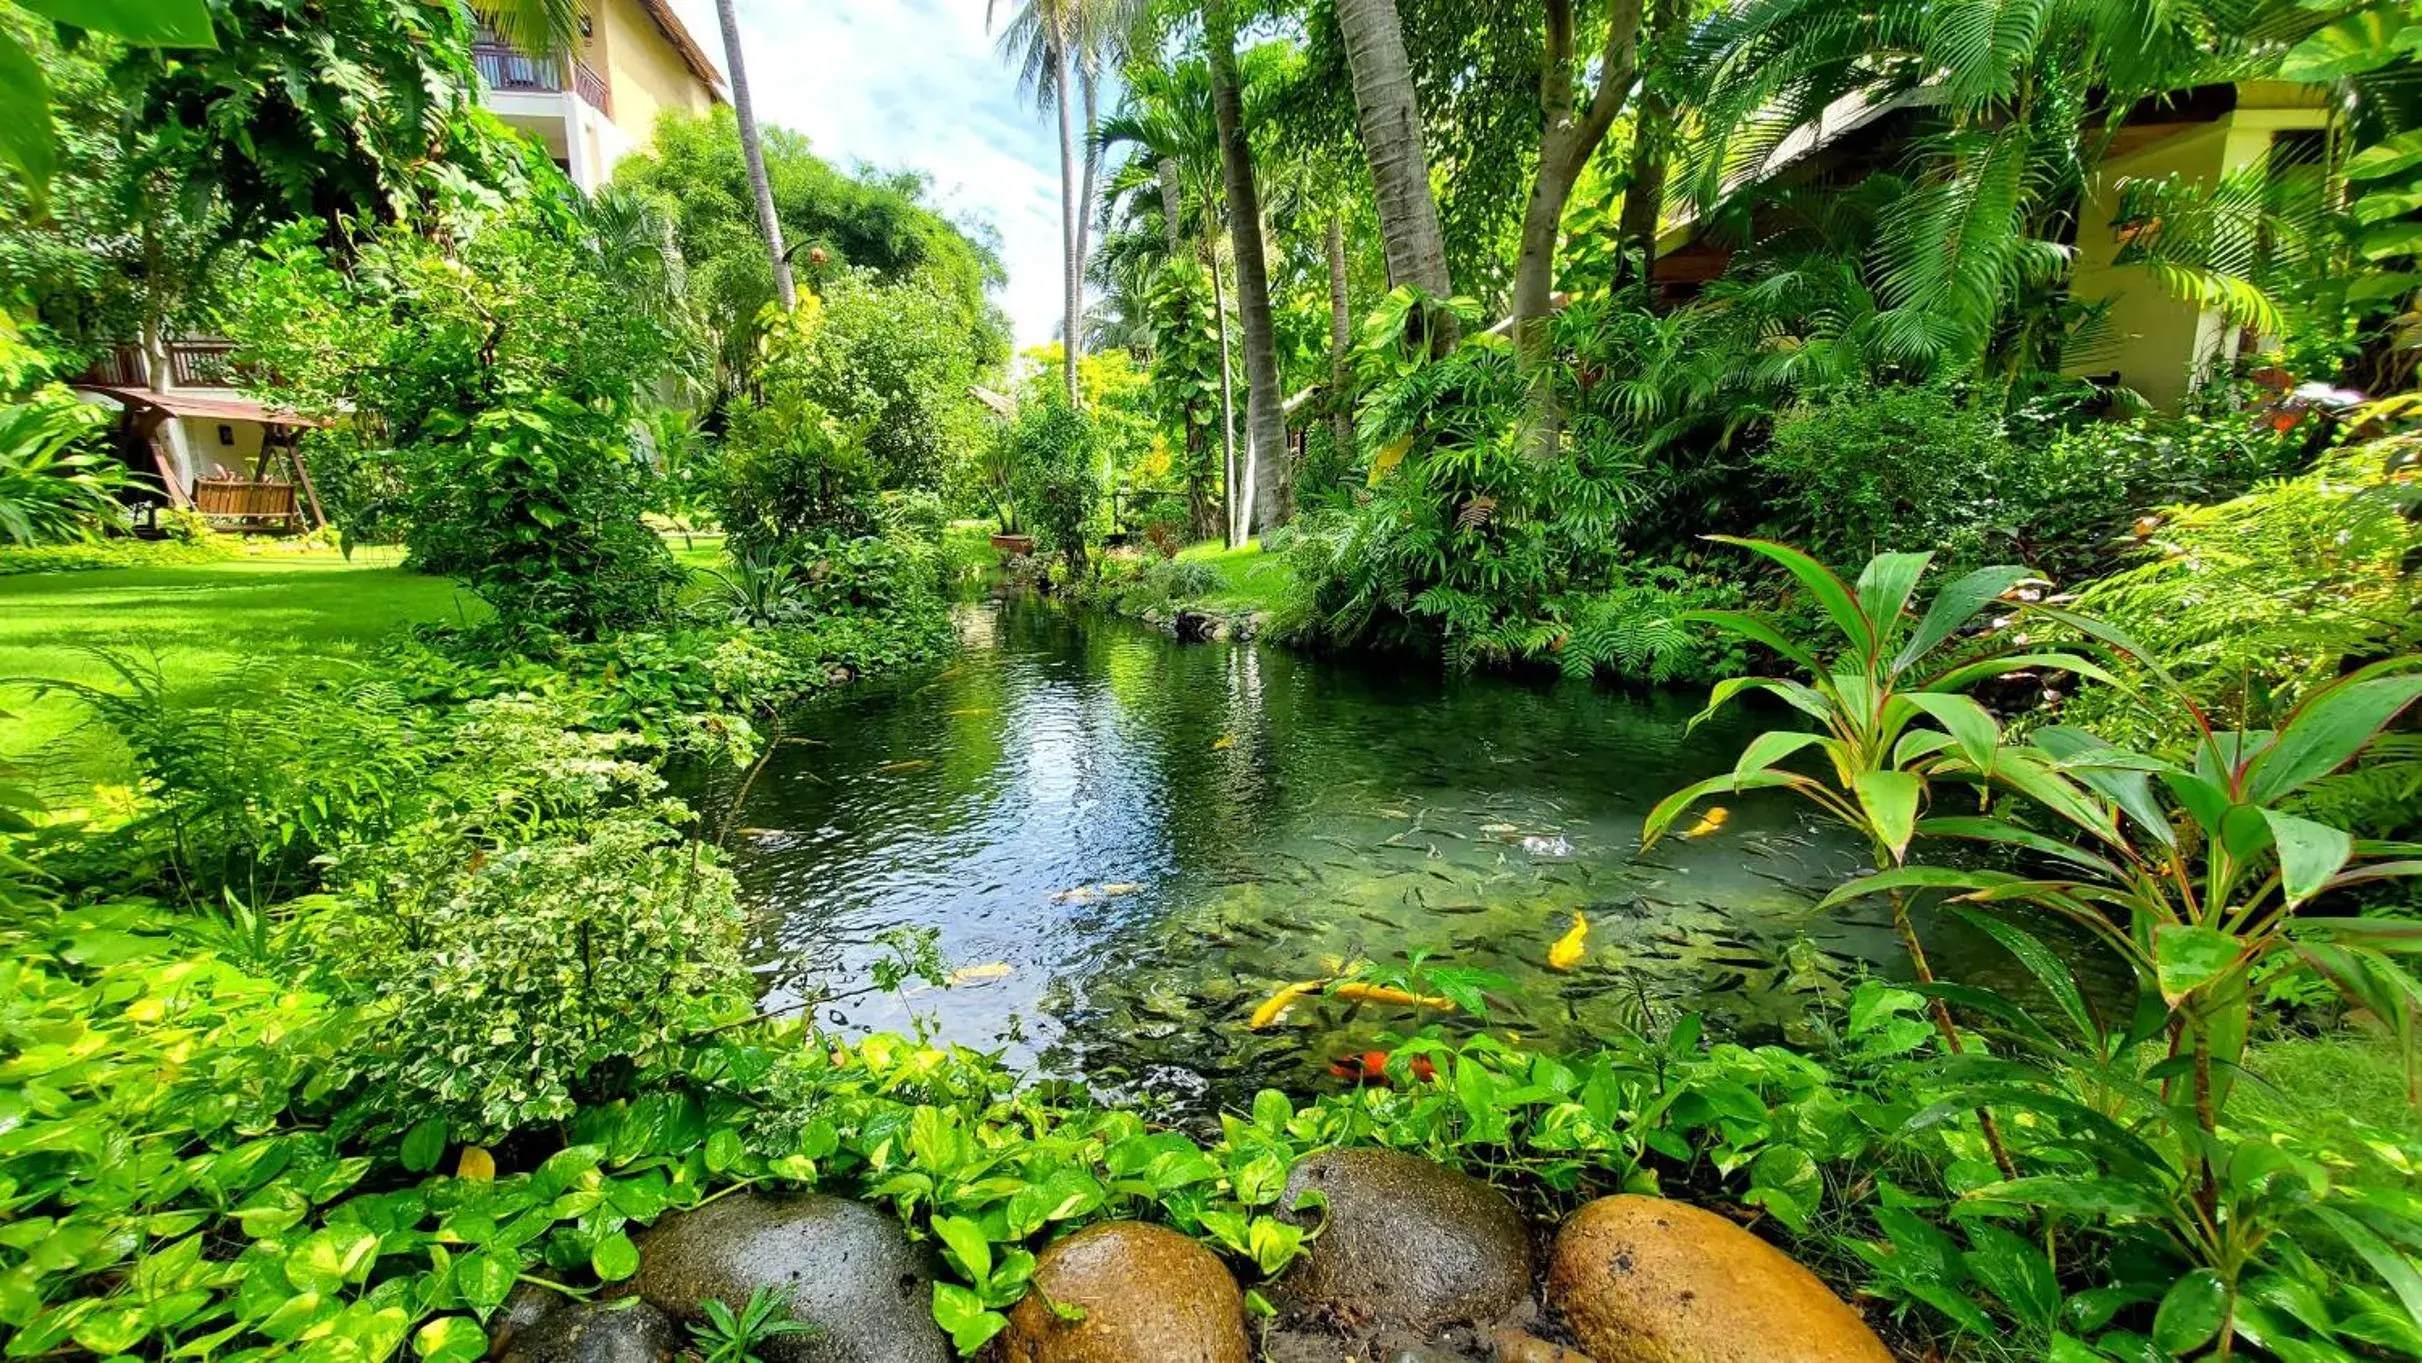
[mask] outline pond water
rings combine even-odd
[[[1684,733],[1700,693],[1636,695],[1584,684],[1441,677],[1433,663],[1322,658],[1259,644],[1184,644],[1130,623],[1013,600],[961,608],[965,651],[945,667],[846,689],[787,717],[782,741],[730,810],[730,843],[770,1008],[829,992],[819,1017],[843,1031],[914,1028],[1127,1094],[1224,1099],[1267,1082],[1299,1090],[1344,1082],[1332,1067],[1422,1025],[1489,1029],[1559,1048],[1689,1010],[1743,1039],[1791,1038],[1863,968],[1898,974],[1901,961],[1880,906],[1819,918],[1812,902],[1863,864],[1864,849],[1784,794],[1733,797],[1720,827],[1637,854],[1641,816],[1666,792],[1728,767],[1751,732],[1789,723],[1783,714],[1731,715]],[[1248,1025],[1273,992],[1361,960],[1399,964],[1419,952],[1430,966],[1502,975],[1487,1016],[1309,994],[1261,1030]],[[868,990],[888,929],[933,927],[956,984]],[[1974,936],[1929,930],[1939,970],[1960,979],[2006,983],[2010,966]],[[1546,961],[1579,912],[1588,920],[1583,959],[1560,971]]]

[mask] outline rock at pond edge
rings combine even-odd
[[[670,1363],[686,1342],[682,1331],[665,1314],[642,1300],[628,1303],[574,1302],[559,1305],[510,1332],[496,1356],[502,1363]]]
[[[1088,1227],[1049,1246],[1038,1258],[1033,1279],[1035,1289],[1013,1307],[1001,1340],[1005,1363],[1246,1363],[1252,1358],[1240,1289],[1224,1264],[1201,1244],[1166,1228],[1135,1222],[1107,1222]],[[1052,1304],[1082,1309],[1083,1320],[1062,1320]]]
[[[1573,1214],[1558,1233],[1548,1269],[1547,1298],[1597,1363],[1892,1363],[1892,1356],[1859,1314],[1796,1260],[1727,1219],[1686,1203],[1624,1194],[1594,1201]]]
[[[1528,1300],[1532,1277],[1529,1233],[1520,1215],[1502,1194],[1467,1175],[1409,1155],[1374,1148],[1321,1151],[1300,1161],[1290,1173],[1279,1205],[1300,1221],[1315,1222],[1322,1213],[1301,1208],[1303,1194],[1316,1190],[1327,1196],[1326,1226],[1279,1284],[1289,1296],[1350,1326],[1397,1325],[1417,1330],[1452,1322],[1490,1323]]]
[[[794,1318],[817,1326],[817,1333],[769,1339],[758,1351],[767,1363],[946,1363],[951,1352],[931,1313],[931,1260],[886,1210],[823,1195],[783,1197],[740,1192],[668,1218],[640,1237],[641,1267],[631,1284],[645,1300],[684,1324],[703,1319],[702,1301],[712,1298],[738,1313],[759,1286],[787,1295]]]

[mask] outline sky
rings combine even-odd
[[[985,0],[737,0],[741,35],[758,120],[805,133],[819,156],[845,169],[862,160],[884,170],[911,168],[931,177],[933,202],[950,216],[982,218],[998,230],[1009,284],[996,297],[1012,318],[1020,348],[1053,340],[1059,332],[1062,255],[1056,122],[1025,104],[985,28]],[[683,22],[721,67],[723,51],[713,0],[672,0]],[[1005,23],[1014,2],[1001,0],[1000,16]]]

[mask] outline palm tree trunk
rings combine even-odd
[[[1078,368],[1082,285],[1078,227],[1077,180],[1070,101],[1071,61],[1064,42],[1059,42],[1055,51],[1058,79],[1056,100],[1060,149],[1063,219],[1064,279],[1063,363],[1066,398],[1071,408],[1081,408]]]
[[[1284,463],[1288,456],[1263,248],[1262,223],[1251,153],[1243,122],[1240,83],[1235,54],[1235,22],[1230,0],[1210,0],[1204,11],[1214,108],[1228,193],[1230,233],[1236,262],[1238,305],[1244,340],[1247,394],[1246,496],[1240,501],[1245,539],[1254,527],[1280,524],[1286,519]]]
[[[1333,210],[1328,221],[1326,246],[1330,296],[1331,368],[1329,399],[1329,415],[1333,461],[1350,459],[1356,447],[1355,400],[1351,378],[1351,324],[1342,212]]]
[[[1094,212],[1099,164],[1099,154],[1095,144],[1099,126],[1098,109],[1098,82],[1082,77],[1084,104],[1084,133],[1082,153],[1082,177],[1076,222],[1076,258],[1080,290],[1089,259],[1091,220]],[[1079,305],[1081,315],[1082,299],[1080,292]]]
[[[1423,131],[1395,0],[1337,0],[1336,13],[1352,75],[1362,141],[1376,187],[1376,200],[1391,285],[1408,285],[1443,299],[1452,293],[1440,222],[1430,182]],[[1430,320],[1432,354],[1442,353],[1454,343],[1457,321],[1443,311]]]
[[[1214,241],[1208,247],[1219,347],[1221,431],[1223,463],[1223,536],[1231,548],[1241,543],[1243,538],[1235,532],[1240,519],[1237,491],[1237,468],[1230,340],[1223,277]]]
[[[725,49],[732,101],[754,200],[759,229],[767,247],[776,299],[786,312],[797,307],[796,291],[784,248],[780,223],[777,217],[744,63],[734,0],[717,0],[717,12]]]

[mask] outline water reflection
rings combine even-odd
[[[1046,1070],[1179,1095],[1273,1083],[1326,1083],[1329,1065],[1414,1025],[1481,1026],[1471,1017],[1310,996],[1264,1031],[1245,1024],[1272,991],[1354,960],[1430,952],[1433,962],[1505,976],[1487,1024],[1545,1045],[1567,1045],[1687,1007],[1744,1036],[1789,1035],[1864,962],[1892,970],[1898,953],[1879,914],[1817,920],[1808,906],[1861,864],[1859,847],[1781,795],[1739,796],[1721,830],[1634,856],[1641,816],[1665,792],[1728,767],[1751,730],[1783,724],[1778,715],[1740,715],[1683,733],[1698,696],[1629,696],[1585,685],[1440,678],[1430,666],[1321,659],[1249,645],[1183,645],[1135,626],[1016,601],[964,608],[962,657],[933,672],[847,690],[789,717],[784,741],[737,809],[734,854],[772,1004],[864,988],[886,929],[928,924],[963,984],[825,1005],[827,1023],[857,1030],[917,1026]],[[1967,979],[2008,979],[2009,967],[1985,943],[1938,933],[1939,967]],[[1567,973],[1544,964],[1577,910],[1589,919],[1586,959]]]

